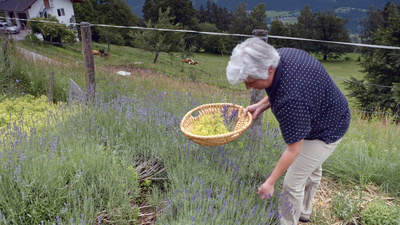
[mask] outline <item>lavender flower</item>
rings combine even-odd
[[[239,120],[238,115],[238,109],[235,109],[229,105],[224,105],[222,110],[220,112],[223,114],[221,115],[224,119],[224,123],[227,128],[230,132],[234,130],[235,127],[238,120]]]

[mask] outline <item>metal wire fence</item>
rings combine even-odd
[[[195,54],[190,58],[198,63],[195,65],[190,65],[182,62],[182,56],[177,53],[161,53],[157,63],[153,63],[154,53],[145,51],[141,49],[122,46],[118,46],[112,45],[110,50],[111,58],[106,62],[99,57],[95,59],[99,64],[106,65],[112,65],[131,72],[137,71],[137,69],[148,67],[173,79],[196,81],[200,81],[209,84],[238,91],[245,91],[244,87],[237,86],[234,87],[230,86],[225,77],[225,69],[230,55]],[[243,40],[253,36],[251,35],[204,32],[189,30],[176,30],[157,28],[153,28],[129,26],[117,26],[101,24],[90,24],[94,27],[108,27],[112,28],[123,29],[127,32],[134,30],[150,30],[164,32],[172,32],[195,33],[201,35],[210,35],[231,36],[238,37]],[[397,138],[383,140],[374,136],[374,128],[368,126],[367,130],[358,132],[354,129],[349,131],[353,136],[358,136],[360,140],[368,140],[382,146],[393,147],[400,149],[400,144]],[[333,41],[329,41],[269,35],[268,38],[273,39],[285,39],[295,41],[302,41],[319,42],[331,44],[348,45],[357,47],[386,49],[395,51],[400,49],[400,47],[394,46],[371,45],[358,43],[350,43]],[[350,77],[342,76],[335,73],[330,73],[336,83],[351,82],[364,85],[378,87],[382,89],[399,89],[399,87],[376,84],[371,84],[361,83],[351,80]],[[383,118],[385,117],[398,118],[399,113],[390,113],[379,111],[363,111],[356,108],[352,108],[352,114],[356,115],[367,114]],[[33,46],[37,44],[42,43],[57,45],[76,50],[80,53],[82,45],[78,42],[73,44],[65,43],[30,40]],[[104,43],[93,43],[93,49],[107,49],[108,45]],[[395,126],[391,131],[394,136],[399,133],[399,128]],[[74,27],[78,27],[81,25],[74,22],[70,24],[66,24]],[[358,64],[357,60],[352,60],[352,64]],[[54,23],[47,21],[37,21],[35,22]],[[346,60],[342,60],[337,63],[343,63]],[[361,74],[362,77],[364,75],[358,71],[353,71]],[[361,69],[360,65],[357,66]]]

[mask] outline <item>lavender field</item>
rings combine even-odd
[[[40,129],[31,127],[27,130],[23,122],[25,118],[1,130],[0,167],[0,224],[195,224],[277,224],[278,212],[278,199],[285,200],[284,193],[278,193],[270,200],[260,200],[256,194],[256,188],[268,175],[283,150],[284,145],[277,128],[267,127],[266,135],[257,134],[255,138],[247,132],[234,142],[220,147],[208,148],[197,145],[187,139],[181,132],[179,128],[180,121],[186,112],[203,103],[227,101],[245,105],[247,103],[228,95],[214,96],[210,98],[192,96],[190,92],[149,91],[133,85],[129,82],[120,82],[99,90],[94,102],[87,105],[76,104],[72,106],[61,105],[47,117]],[[290,213],[290,208],[287,203],[285,211]]]

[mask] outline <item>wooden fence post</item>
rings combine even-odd
[[[249,131],[254,137],[254,138],[258,137],[255,135],[261,135],[262,128],[263,126],[263,114],[260,114],[257,119],[254,120],[251,126]],[[265,90],[263,90],[251,89],[250,94],[251,92],[250,104],[254,104],[257,103],[264,98],[265,94]],[[267,41],[268,35],[268,30],[259,29],[255,29],[252,31],[252,35],[255,36],[263,38],[264,41]]]
[[[54,72],[50,72],[49,79],[49,89],[48,98],[49,102],[53,102],[54,88]]]
[[[90,23],[86,22],[81,22],[81,28],[82,48],[84,61],[85,71],[86,93],[86,100],[89,101],[89,100],[94,98],[95,94],[95,88],[96,86],[95,81],[95,77],[94,58],[92,52],[92,46],[91,27]]]

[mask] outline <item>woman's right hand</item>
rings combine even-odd
[[[267,109],[270,108],[270,103],[268,102],[265,104],[261,104],[261,102],[254,104],[246,107],[244,111],[244,113],[246,116],[248,111],[249,112],[252,114],[253,118],[253,119],[257,119],[257,117]]]

